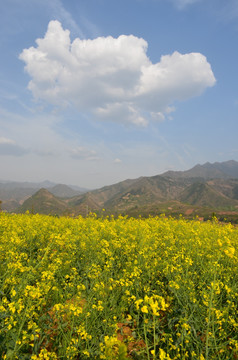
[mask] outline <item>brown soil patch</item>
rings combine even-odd
[[[193,213],[194,211],[194,209],[188,209],[185,211],[185,215],[189,215]]]

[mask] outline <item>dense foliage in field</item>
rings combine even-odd
[[[128,359],[207,359],[238,359],[238,290],[237,254],[238,248],[238,229],[230,225],[219,225],[216,221],[204,223],[197,221],[178,220],[161,217],[145,219],[109,218],[104,219],[91,215],[87,218],[58,218],[39,215],[11,215],[1,213],[0,219],[0,356],[4,359]]]

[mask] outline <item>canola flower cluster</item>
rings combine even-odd
[[[222,225],[215,220],[206,222],[167,218],[163,216],[145,219],[118,217],[97,218],[93,213],[86,218],[60,218],[31,214],[17,215],[0,213],[0,359],[22,359],[26,360],[89,359],[123,360],[127,359],[192,360],[216,359],[223,360],[238,359],[238,229],[230,224]]]

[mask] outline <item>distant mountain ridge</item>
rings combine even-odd
[[[161,213],[161,211],[172,214],[182,212],[188,214],[197,214],[201,208],[203,212],[216,210],[237,212],[237,220],[238,218],[238,162],[232,160],[226,162],[220,163],[197,165],[191,169],[184,171],[169,171],[163,174],[149,177],[140,177],[136,179],[130,179],[108,186],[103,187],[99,189],[78,194],[74,194],[74,190],[66,185],[59,185],[46,189],[42,189],[24,201],[16,210],[18,212],[32,211],[41,213],[62,215],[67,214],[82,215],[86,215],[91,211],[99,213],[104,209],[107,214],[130,214],[145,215]]]
[[[31,182],[20,182],[4,181],[0,181],[0,199],[2,202],[1,206],[3,210],[12,211],[16,210],[26,200],[35,193],[42,188],[49,190],[53,195],[65,198],[72,197],[83,193],[89,190],[87,189],[73,185],[56,184],[47,180],[42,182],[37,183]]]
[[[84,191],[75,190],[71,187],[64,184],[58,184],[54,186],[49,188],[49,192],[58,197],[65,198],[67,198],[79,195],[79,193],[81,193]]]
[[[42,188],[46,188],[47,189],[52,188],[59,185],[63,185],[65,184],[58,184],[47,180],[40,182],[22,182],[12,181],[0,180],[0,189],[13,189],[17,188],[22,189],[36,189],[38,190]],[[90,190],[76,185],[64,185],[67,186],[76,191],[81,192],[85,192]]]
[[[170,171],[166,172],[161,176],[169,177],[173,177],[179,178],[177,177],[186,178],[190,178],[194,177],[198,178],[202,178],[206,180],[216,178],[223,179],[234,178],[238,178],[238,162],[233,160],[229,160],[229,161],[218,163],[220,162],[216,162],[212,164],[208,162],[203,165],[198,164],[196,165],[192,168],[188,170],[184,171]]]

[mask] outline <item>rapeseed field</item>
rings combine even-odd
[[[212,359],[225,360],[238,359],[238,229],[230,224],[222,225],[215,220],[206,222],[167,218],[163,216],[144,219],[117,217],[98,218],[93,214],[85,218],[61,218],[31,214],[17,215],[0,213],[0,359],[40,360],[73,359],[115,359],[205,360]]]

